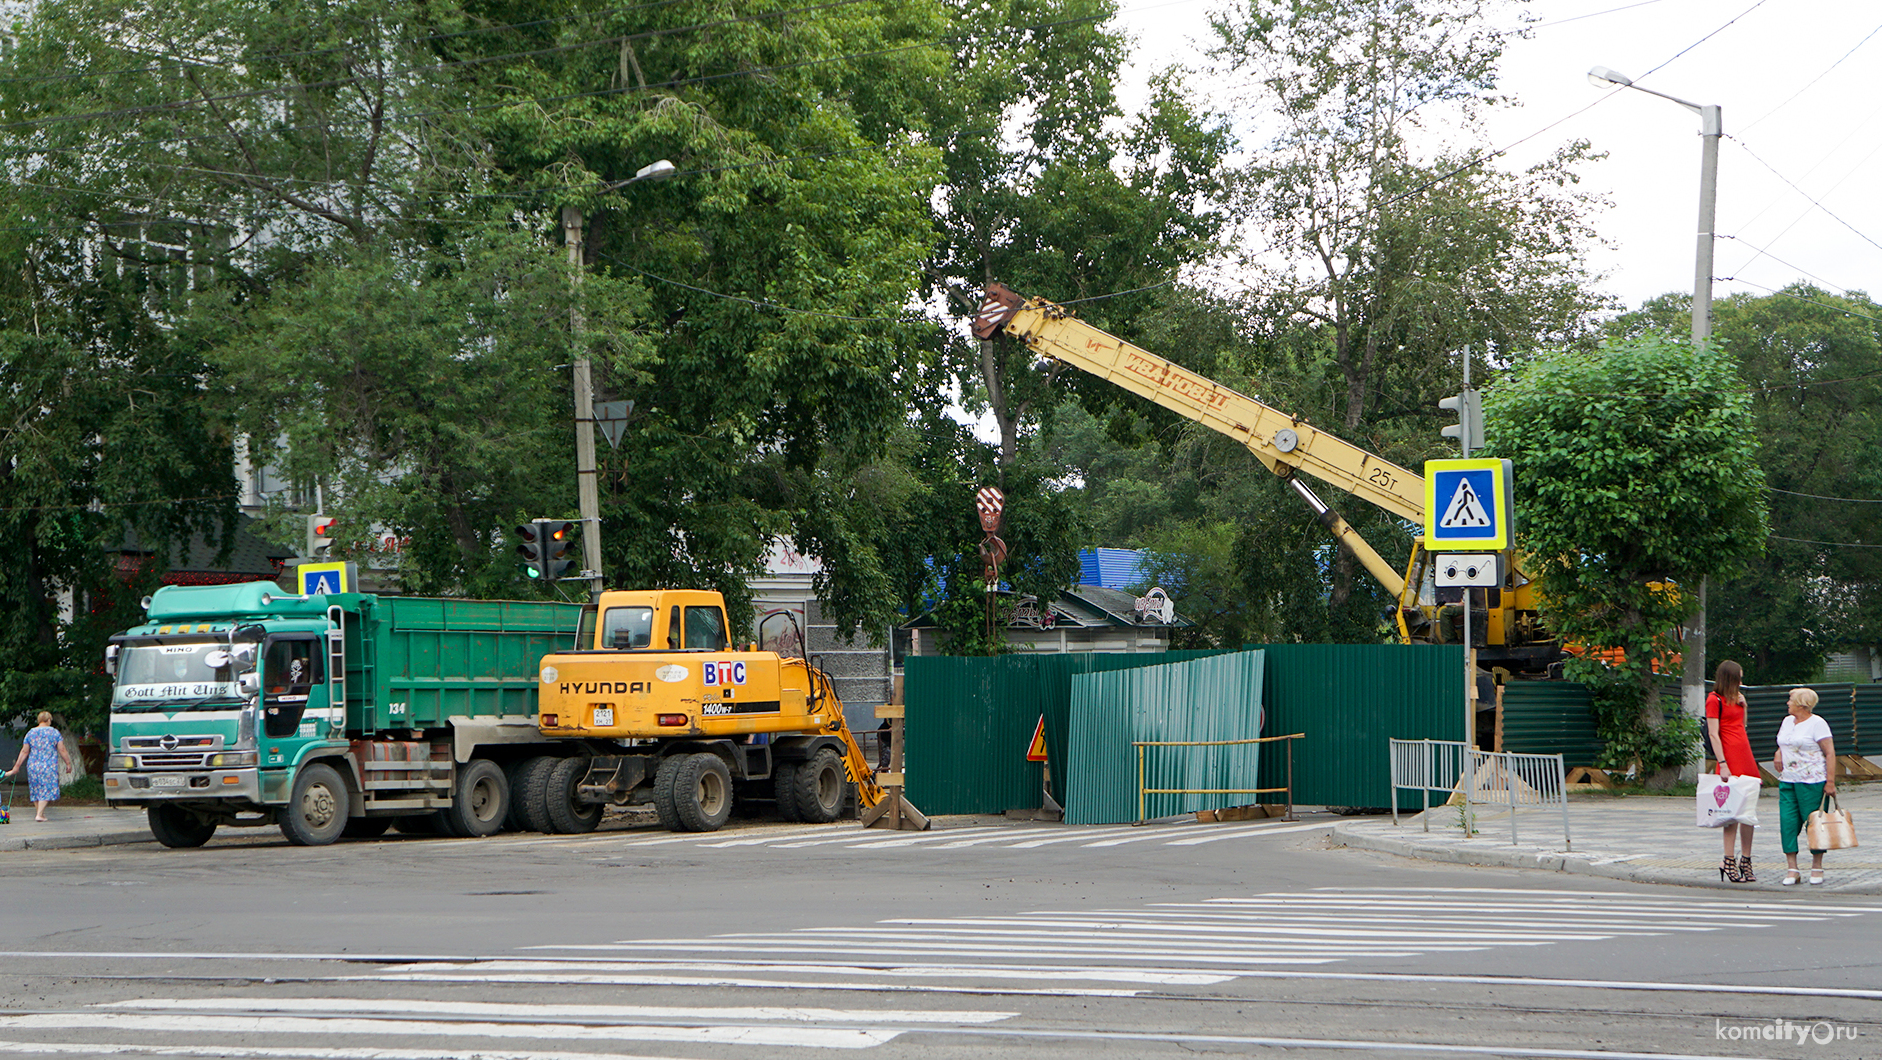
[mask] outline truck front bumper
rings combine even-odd
[[[102,783],[109,804],[180,801],[237,800],[259,804],[261,800],[259,768],[232,769],[106,772]]]

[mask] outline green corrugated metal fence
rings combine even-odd
[[[1270,734],[1304,733],[1306,738],[1292,742],[1296,804],[1379,808],[1391,805],[1388,738],[1462,740],[1464,731],[1464,657],[1461,645],[1266,645],[1264,704],[1267,710],[1265,727]],[[1280,783],[1286,764],[1284,744],[1264,745],[1261,772],[1274,785]],[[1280,802],[1280,796],[1262,796],[1261,802]],[[1404,805],[1417,806],[1415,792]]]
[[[1867,755],[1882,755],[1882,684],[1870,684],[1853,685],[1852,724],[1852,753]]]
[[[1531,754],[1562,754],[1567,768],[1594,765],[1605,744],[1597,732],[1591,709],[1591,697],[1587,687],[1577,682],[1555,681],[1513,681],[1503,686],[1502,751]]]
[[[1077,674],[1150,666],[1222,654],[1208,651],[1175,651],[1162,653],[1082,653],[970,657],[912,656],[905,661],[905,765],[908,798],[927,815],[1001,813],[1009,809],[1042,805],[1041,765],[1023,759],[1038,718],[1044,714],[1055,798],[1064,801],[1072,677]]]
[[[1066,820],[1080,824],[1123,824],[1138,819],[1138,754],[1133,741],[1199,741],[1252,739],[1261,736],[1264,652],[1248,651],[1185,662],[1074,676],[1071,680],[1070,739],[1066,770]],[[1259,745],[1144,748],[1144,786],[1151,788],[1222,789],[1258,787]],[[1147,816],[1152,818],[1251,803],[1255,797],[1245,794],[1148,795]]]

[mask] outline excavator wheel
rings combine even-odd
[[[795,808],[800,819],[811,823],[827,823],[837,820],[843,808],[848,783],[842,760],[834,750],[827,747],[818,751],[807,761],[797,767],[793,781]]]
[[[561,759],[554,756],[543,755],[527,759],[518,767],[513,786],[513,798],[522,827],[527,830],[553,835],[554,827],[549,817],[549,775]]]
[[[591,762],[587,757],[559,759],[546,776],[546,809],[552,831],[557,834],[584,834],[592,832],[599,826],[605,808],[600,803],[585,803],[577,801],[577,786],[589,770]]]
[[[795,822],[803,819],[798,810],[796,792],[796,779],[800,764],[796,762],[778,762],[773,771],[774,790],[778,813],[784,820]]]
[[[733,791],[729,768],[717,755],[701,752],[670,756],[662,762],[656,775],[654,805],[663,825],[672,831],[707,832],[719,830],[730,816],[733,798]]]

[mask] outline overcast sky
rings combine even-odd
[[[1882,7],[1874,0],[1535,0],[1509,8],[1508,26],[1524,11],[1537,18],[1528,40],[1511,40],[1502,63],[1502,89],[1520,105],[1491,115],[1486,132],[1495,148],[1529,138],[1501,161],[1509,169],[1533,163],[1567,141],[1585,137],[1609,157],[1583,167],[1584,187],[1612,201],[1592,222],[1608,245],[1591,255],[1609,290],[1632,306],[1659,293],[1692,290],[1700,171],[1699,117],[1672,102],[1626,88],[1597,89],[1585,77],[1590,66],[1604,65],[1662,93],[1723,108],[1714,295],[1779,288],[1802,278],[1832,292],[1851,288],[1882,298],[1882,191],[1873,176],[1882,165]],[[1197,42],[1208,39],[1207,14],[1226,5],[1222,0],[1122,0],[1121,25],[1137,39],[1136,72],[1200,60]]]

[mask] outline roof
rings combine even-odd
[[[229,555],[226,561],[219,564],[215,562],[217,550],[213,542],[206,540],[200,535],[193,535],[183,555],[169,565],[167,577],[182,574],[229,574],[248,575],[272,580],[280,575],[283,561],[296,555],[297,549],[267,541],[250,530],[256,521],[238,513]],[[127,528],[124,538],[112,551],[127,553],[146,553],[153,550]]]
[[[1141,550],[1103,547],[1081,551],[1078,555],[1081,568],[1080,576],[1082,583],[1117,590],[1123,590],[1141,583],[1144,579],[1142,568],[1144,555]]]
[[[1162,627],[1173,628],[1189,627],[1194,624],[1175,613],[1168,623],[1140,612],[1137,606],[1138,598],[1128,593],[1089,584],[1080,584],[1061,591],[1050,605],[1052,621],[1049,628],[1080,628],[1116,626],[1150,628]],[[1042,625],[1035,616],[1016,614],[1008,623],[1008,628],[1035,628]],[[934,628],[938,625],[930,611],[904,624],[901,628]],[[1010,591],[1002,591],[999,595],[1010,598],[1018,596]]]

